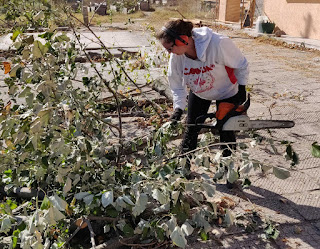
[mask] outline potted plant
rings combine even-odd
[[[275,27],[275,23],[273,22],[266,21],[268,22],[263,22],[262,25],[262,29],[263,33],[272,34],[273,31]]]

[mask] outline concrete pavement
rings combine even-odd
[[[300,37],[295,37],[287,35],[282,35],[281,37],[277,37],[273,34],[257,33],[254,22],[253,28],[247,28],[241,29],[240,27],[240,23],[225,23],[217,22],[217,24],[219,24],[232,28],[233,30],[237,30],[245,33],[251,36],[252,37],[267,36],[275,39],[281,41],[283,41],[289,44],[292,44],[312,49],[320,50],[320,40],[311,39]]]
[[[135,32],[124,30],[116,30],[101,31],[101,29],[95,29],[95,34],[107,48],[118,48],[139,49],[143,49],[150,46],[152,38],[144,32],[140,31],[135,31]],[[101,45],[99,41],[92,33],[85,30],[77,30],[78,34],[80,34],[80,42],[89,50],[97,50],[101,48]],[[7,34],[0,37],[0,50],[5,51],[11,49],[13,43],[11,39],[12,34]],[[39,38],[38,35],[40,33],[26,33],[26,35],[34,35],[35,39],[40,40],[44,42],[44,39]],[[76,40],[72,32],[69,31],[65,33],[72,40]]]

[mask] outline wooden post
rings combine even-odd
[[[220,0],[217,0],[215,4],[215,20],[218,20],[219,18],[219,12]]]
[[[82,8],[83,18],[84,24],[88,26],[89,24],[88,10],[89,4],[89,0],[83,0],[82,3]]]
[[[241,7],[240,12],[241,10],[240,15],[241,25],[241,29],[243,29],[244,15],[245,11],[244,13],[244,0],[241,0]]]
[[[243,28],[246,20],[247,18],[248,17],[249,17],[249,21],[250,21],[249,27],[252,28],[254,19],[255,10],[256,0],[250,0],[249,7],[246,14],[242,16],[241,21],[241,28]],[[243,3],[244,5],[244,0]],[[244,13],[243,11],[242,13]]]
[[[250,20],[250,26],[248,27],[252,28],[254,19],[255,9],[256,4],[256,0],[252,0],[250,6],[249,12],[250,16],[249,14]]]

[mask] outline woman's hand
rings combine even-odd
[[[171,116],[170,119],[172,122],[173,123],[177,123],[178,120],[179,122],[183,113],[183,110],[179,109],[181,108],[176,108],[174,112]]]

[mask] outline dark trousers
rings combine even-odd
[[[188,101],[187,124],[195,124],[196,119],[200,116],[207,114],[208,111],[211,104],[210,100],[201,99],[192,92],[190,90]],[[194,126],[187,126],[181,145],[181,152],[184,153],[193,150],[197,147],[197,141],[198,135],[201,129]],[[216,105],[217,111],[220,103],[225,102],[232,103],[237,105],[242,104],[243,100],[243,95],[239,92],[232,97],[225,99],[216,101]],[[220,142],[236,142],[236,139],[234,131],[219,131],[220,138]],[[231,155],[231,150],[236,148],[235,144],[230,145],[224,145],[220,147],[223,151],[223,156],[227,156]],[[198,120],[198,123],[204,122],[204,120]]]

